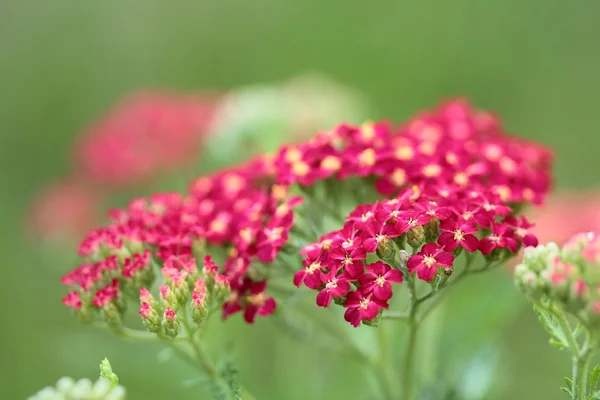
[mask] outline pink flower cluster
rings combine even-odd
[[[157,92],[139,92],[126,97],[118,105],[90,127],[79,140],[76,146],[74,171],[69,177],[51,184],[40,193],[28,212],[30,229],[45,238],[58,236],[70,239],[86,233],[98,220],[96,214],[106,192],[147,182],[162,174],[189,164],[198,156],[216,109],[215,100],[208,98]]]
[[[362,321],[374,318],[392,296],[391,284],[401,282],[404,276],[397,268],[381,261],[366,262],[371,253],[384,254],[403,240],[417,248],[423,243],[430,242],[408,260],[408,268],[423,280],[431,280],[440,266],[451,269],[458,248],[488,254],[505,250],[513,252],[521,245],[535,245],[535,238],[528,233],[529,222],[508,215],[512,204],[541,202],[550,186],[551,155],[540,146],[507,136],[491,114],[471,109],[464,101],[458,100],[421,115],[397,129],[386,123],[371,123],[360,126],[340,125],[296,146],[283,146],[274,156],[259,156],[248,163],[195,180],[186,195],[164,194],[133,201],[127,209],[113,211],[111,225],[91,232],[81,245],[80,252],[87,262],[64,278],[63,282],[76,288],[63,302],[74,308],[93,308],[99,291],[117,278],[123,287],[149,286],[153,278],[151,265],[201,257],[208,253],[215,255],[230,286],[231,294],[223,306],[223,317],[242,311],[246,321],[253,322],[257,315],[268,315],[276,309],[275,300],[266,294],[269,274],[281,265],[281,252],[304,255],[304,268],[295,275],[294,282],[318,290],[317,303],[323,307],[340,298],[347,309],[346,319],[356,326]],[[325,234],[317,243],[305,245],[320,235],[307,228],[309,218],[324,219],[329,209],[343,214],[341,197],[348,199],[358,191],[382,199],[372,204],[361,204],[350,214],[341,230]],[[187,281],[191,288],[195,278]]]
[[[79,165],[88,178],[102,185],[115,186],[131,185],[154,178],[158,174],[181,166],[194,160],[203,141],[203,137],[212,120],[215,108],[211,101],[200,97],[176,95],[162,92],[142,92],[132,94],[125,98],[113,109],[90,127],[78,143],[75,156]]]

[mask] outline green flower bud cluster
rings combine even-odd
[[[600,236],[592,233],[577,234],[561,248],[554,243],[526,249],[523,262],[516,266],[514,277],[517,285],[532,301],[550,303],[559,307],[575,316],[588,327],[600,328]]]

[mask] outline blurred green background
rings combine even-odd
[[[180,90],[229,89],[244,84],[278,80],[309,71],[320,71],[363,92],[372,105],[373,117],[399,120],[446,97],[467,94],[477,105],[498,111],[510,131],[555,147],[557,188],[582,188],[597,185],[597,168],[600,78],[600,2],[594,0],[562,1],[555,0],[503,1],[465,0],[378,1],[306,0],[205,0],[170,2],[154,0],[52,1],[0,1],[0,173],[2,265],[2,316],[0,320],[0,398],[22,399],[63,375],[95,377],[99,360],[107,355],[133,399],[198,399],[199,388],[182,386],[180,381],[193,378],[196,372],[174,359],[156,363],[159,346],[124,342],[79,324],[59,302],[64,292],[57,277],[72,267],[70,257],[40,251],[21,237],[24,208],[41,185],[67,172],[70,144],[79,130],[131,89],[161,87]],[[216,347],[225,344],[219,337],[233,339],[243,383],[261,399],[299,399],[352,398],[364,379],[356,367],[278,336],[267,319],[249,328],[236,319],[212,334]],[[504,303],[507,297],[516,315],[496,335],[501,346],[505,390],[499,399],[563,399],[558,387],[569,370],[568,357],[547,345],[545,336],[528,307],[512,289],[506,273],[467,283],[454,293],[454,307],[467,307],[472,303],[490,304],[490,314],[496,299],[480,287],[492,284]],[[452,332],[453,325],[476,324],[485,314],[458,321],[443,321],[442,332]],[[467,335],[454,338],[457,343],[470,340]]]

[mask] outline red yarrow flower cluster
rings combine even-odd
[[[223,306],[223,317],[242,311],[246,321],[253,322],[257,315],[268,315],[276,310],[275,300],[267,294],[269,275],[283,264],[282,251],[303,255],[303,268],[294,275],[294,283],[318,290],[317,303],[325,308],[335,301],[347,307],[345,318],[355,326],[376,317],[386,306],[393,293],[392,285],[406,278],[390,258],[400,248],[416,249],[406,273],[415,272],[420,279],[431,280],[441,268],[452,269],[454,254],[461,250],[495,254],[535,243],[528,232],[529,222],[509,216],[513,204],[542,201],[551,183],[549,171],[551,156],[544,148],[505,135],[496,119],[488,113],[472,110],[464,101],[453,101],[435,111],[425,113],[397,129],[386,123],[370,123],[360,126],[341,125],[297,146],[284,146],[273,156],[260,156],[247,163],[198,179],[191,183],[188,194],[162,194],[132,201],[127,208],[111,212],[112,222],[108,227],[92,231],[81,244],[80,253],[85,259],[83,265],[63,278],[64,283],[75,288],[82,302],[79,310],[94,307],[89,299],[112,279],[118,279],[123,287],[150,287],[155,264],[162,268],[173,262],[180,269],[217,248],[223,249],[218,264],[206,263],[202,272],[191,267],[185,278],[191,288],[198,277],[217,274],[228,281],[228,297]],[[318,237],[324,220],[335,220],[351,198],[362,196],[379,201],[355,201],[341,229]],[[65,302],[74,307],[78,304],[71,293]],[[149,259],[152,266],[126,267],[140,264]],[[186,291],[170,288],[181,295]]]

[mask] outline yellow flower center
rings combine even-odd
[[[383,287],[386,281],[384,277],[385,276],[379,275],[375,282],[378,286]]]
[[[429,268],[430,268],[436,265],[437,263],[436,259],[432,256],[428,256],[430,255],[423,257],[423,263]]]
[[[369,299],[364,299],[360,301],[359,306],[359,307],[363,309],[367,309],[369,304],[370,304],[371,300]]]

